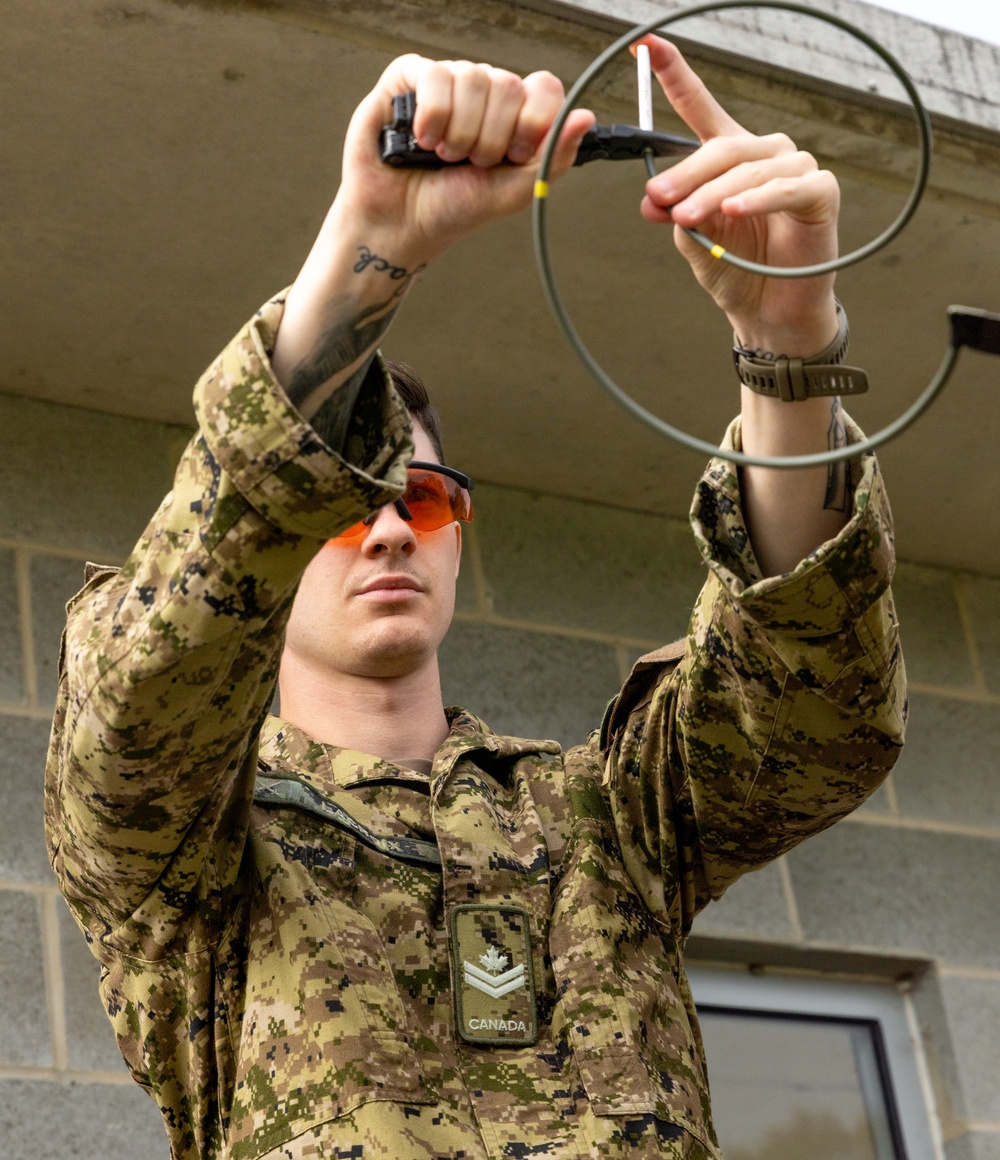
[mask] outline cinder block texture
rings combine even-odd
[[[19,604],[17,588],[15,553],[9,549],[0,549],[0,703],[17,704],[23,701],[25,694],[23,679],[22,644],[21,639]]]
[[[80,559],[44,554],[34,554],[31,559],[30,569],[32,610],[32,629],[35,658],[35,668],[38,702],[43,707],[54,706],[57,684],[58,663],[61,635],[66,621],[65,604],[84,585],[84,564]]]
[[[7,1080],[0,1082],[0,1137],[4,1144],[4,1157],[12,1160],[169,1160],[169,1148],[159,1112],[152,1100],[135,1084],[56,1083]]]
[[[495,614],[508,619],[588,629],[654,642],[666,642],[684,635],[692,607],[706,575],[687,523],[677,520],[498,487],[476,489],[476,520],[484,571]]]
[[[959,1077],[954,1041],[941,990],[941,977],[938,971],[926,970],[916,978],[909,997],[916,1019],[935,1108],[941,1123],[949,1126],[968,1120],[966,1100]]]
[[[602,643],[461,621],[454,623],[440,653],[445,703],[462,705],[483,718],[496,732],[530,738],[555,739],[565,746],[582,743],[590,731],[599,726],[608,700],[616,693],[620,683],[613,648]]]
[[[871,797],[866,800],[859,809],[882,814],[887,814],[891,812],[887,786],[888,782],[883,782]]]
[[[797,932],[792,921],[778,863],[773,863],[760,870],[747,874],[728,889],[721,899],[710,904],[696,919],[693,929],[698,935],[746,936],[784,942],[796,940]]]
[[[48,721],[0,714],[0,784],[3,788],[3,807],[0,811],[0,878],[9,881],[39,883],[53,880],[45,849],[42,814],[44,767],[50,729]]]
[[[59,905],[60,927],[60,944],[64,989],[64,1003],[67,1043],[67,1060],[70,1070],[119,1073],[129,1075],[116,1043],[113,1030],[98,993],[100,966],[91,953],[84,935],[73,919],[67,906],[60,900]]]
[[[463,547],[461,565],[456,590],[456,611],[473,613],[478,610],[478,600],[475,579],[475,564],[474,557],[478,550],[475,528],[471,525],[463,525]],[[477,498],[480,491],[477,487],[474,494]],[[474,522],[478,520],[478,511]]]
[[[948,1141],[945,1146],[946,1160],[1000,1160],[1000,1132],[970,1132]]]
[[[1000,694],[1000,580],[991,578],[965,576],[960,579],[961,589],[969,615],[971,627],[988,689],[995,694]]]
[[[912,693],[910,699],[910,712],[905,746],[893,774],[898,803],[903,816],[974,825],[1000,827],[1000,706]]]
[[[898,566],[893,586],[900,626],[900,633],[909,679],[927,684],[965,688],[975,688],[975,674],[969,654],[955,590],[955,577],[949,572],[904,563]]]
[[[0,1050],[0,1063],[41,1066],[52,1066],[52,1055],[42,967],[43,957],[38,898],[35,894],[0,890]]]
[[[1000,1160],[1000,1132],[994,1131],[990,1132],[975,1132],[970,1134],[969,1139],[971,1147],[971,1160]]]
[[[942,996],[954,1046],[959,1079],[965,1098],[966,1115],[971,1121],[1000,1123],[1000,1086],[996,1083],[1000,1070],[1000,980],[975,979],[946,976],[941,981]]]
[[[1000,894],[1000,862],[995,841],[946,833],[903,829],[847,821],[802,844],[788,856],[795,895],[806,939],[856,948],[906,952],[957,965],[1000,968],[1000,943],[996,931],[997,898]]]
[[[125,556],[170,486],[170,440],[177,428],[164,424],[127,418],[0,394],[0,495],[21,497],[20,502],[4,504],[0,510],[0,536],[92,553]]]

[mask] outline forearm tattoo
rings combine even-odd
[[[423,265],[410,269],[392,264],[363,245],[357,248],[360,255],[352,270],[360,276],[370,269],[378,273],[385,273],[394,285],[388,297],[371,305],[358,307],[352,296],[345,296],[332,312],[334,316],[312,351],[294,369],[287,392],[292,404],[309,417],[321,435],[342,426],[345,414],[349,416],[359,389],[374,356],[376,347],[388,328],[403,296],[416,276],[424,269]]]
[[[847,510],[847,472],[845,459],[829,464],[823,509],[843,512]],[[828,446],[831,450],[846,447],[846,429],[840,397],[835,397],[831,406],[831,418],[828,430]]]
[[[386,259],[373,253],[366,245],[362,244],[358,249],[361,256],[353,267],[354,273],[361,273],[370,266],[376,271],[388,273],[390,278],[395,281],[407,280],[413,276],[406,268],[393,265]]]

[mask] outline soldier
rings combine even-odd
[[[63,890],[103,967],[101,991],[129,1069],[161,1107],[175,1160],[284,1158],[717,1157],[701,1043],[680,955],[695,914],[736,880],[857,807],[889,771],[902,741],[904,680],[888,587],[893,564],[891,520],[875,459],[794,474],[710,464],[694,498],[693,527],[710,569],[684,645],[642,659],[591,739],[564,754],[555,743],[499,737],[468,711],[443,709],[435,654],[450,621],[470,481],[444,465],[438,426],[418,381],[381,361],[376,348],[420,270],[465,233],[528,204],[543,142],[563,99],[554,77],[406,56],[392,63],[355,113],[346,136],[342,187],[292,290],[263,306],[210,367],[195,391],[199,427],[168,495],[122,570],[97,569],[70,608],[45,799],[51,858]],[[654,69],[669,100],[705,144],[648,185],[641,212],[651,221],[703,226],[730,249],[785,266],[829,259],[836,247],[837,183],[784,136],[751,136],[723,112],[673,46],[649,37]],[[828,278],[794,282],[756,279],[713,261],[678,232],[676,242],[731,323],[748,358],[842,356],[846,331]],[[767,399],[743,387],[742,417],[726,438],[754,452],[798,454],[859,437],[835,401]],[[416,90],[419,143],[466,165],[435,172],[399,172],[380,165],[375,146],[394,94]],[[577,110],[568,119],[555,157],[564,173],[593,117]],[[280,664],[281,718],[267,716]]]

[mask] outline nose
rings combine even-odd
[[[361,545],[362,554],[373,557],[382,554],[395,554],[410,555],[415,550],[417,542],[410,522],[402,518],[394,503],[390,503],[378,509]]]

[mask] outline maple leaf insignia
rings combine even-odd
[[[486,970],[494,974],[499,974],[507,967],[509,960],[508,956],[498,953],[495,947],[491,946],[487,953],[479,956],[479,960]]]

